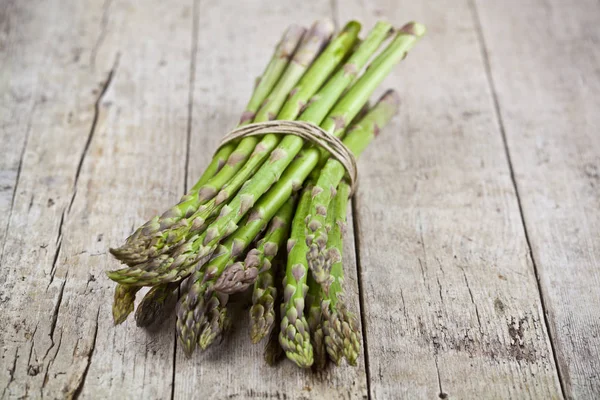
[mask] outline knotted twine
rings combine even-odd
[[[342,164],[346,171],[350,186],[350,198],[353,194],[358,180],[356,158],[343,142],[338,138],[330,134],[315,124],[303,121],[274,120],[272,121],[253,123],[236,128],[224,136],[217,150],[226,144],[238,139],[250,136],[258,136],[271,133],[276,134],[286,134],[297,136],[314,144],[324,149],[328,152],[338,161]]]

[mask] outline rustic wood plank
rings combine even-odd
[[[329,5],[322,2],[264,2],[256,0],[241,2],[229,0],[217,3],[199,2],[199,24],[194,99],[193,125],[188,186],[201,173],[221,135],[234,126],[250,92],[255,76],[261,73],[272,51],[272,47],[290,21],[309,25],[316,19],[332,15]],[[305,399],[311,398],[342,399],[367,398],[365,364],[356,368],[348,367],[331,368],[319,376],[302,370],[286,360],[273,369],[263,362],[262,345],[252,345],[249,340],[248,321],[248,302],[240,298],[232,309],[234,327],[222,344],[218,345],[204,353],[198,353],[188,360],[180,349],[176,356],[175,398],[186,399],[200,395],[212,399],[241,398],[272,398]],[[348,272],[348,298],[358,310],[356,270],[352,234],[345,243],[346,265]],[[236,8],[236,13],[224,11]]]
[[[173,336],[171,328],[152,335],[135,327],[132,320],[117,329],[112,326],[110,306],[114,284],[104,276],[104,271],[117,266],[107,253],[107,246],[119,244],[132,228],[176,200],[183,190],[186,149],[187,99],[189,76],[191,9],[189,1],[165,2],[153,1],[140,6],[128,1],[113,0],[104,2],[52,1],[22,4],[19,10],[27,24],[19,29],[30,29],[36,36],[32,50],[43,53],[38,92],[41,99],[31,121],[31,133],[24,156],[0,274],[2,311],[0,318],[2,351],[0,387],[6,398],[35,397],[69,398],[76,396],[98,398],[138,397],[165,398],[171,396],[173,364]],[[14,79],[27,79],[28,70],[22,69]]]
[[[344,3],[338,7],[341,19],[355,17],[371,22],[380,17],[401,23],[409,18],[419,20],[429,27],[428,35],[417,47],[386,85],[400,89],[403,104],[400,117],[361,162],[361,184],[355,200],[355,208],[368,358],[371,397],[379,399],[396,398],[561,398],[560,389],[532,264],[488,84],[475,28],[475,20],[467,1],[378,1]]]
[[[528,2],[477,2],[484,37],[508,148],[511,158],[526,226],[536,265],[565,394],[569,398],[598,398],[600,394],[600,275],[600,248],[598,240],[600,236],[600,115],[600,5],[595,1],[565,2],[558,0],[537,0]]]

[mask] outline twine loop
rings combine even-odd
[[[301,121],[273,120],[265,122],[253,123],[239,127],[229,132],[222,140],[218,148],[220,148],[226,144],[239,139],[250,136],[258,136],[271,133],[276,134],[287,134],[297,136],[313,143],[329,152],[334,158],[342,164],[346,171],[350,186],[350,197],[353,194],[358,180],[356,158],[343,142],[338,138],[328,133],[315,124],[309,122]]]

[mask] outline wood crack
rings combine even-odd
[[[4,234],[4,243],[2,247],[2,253],[0,253],[0,266],[2,265],[3,257],[5,253],[6,245],[8,241],[7,239],[13,212],[18,187],[21,175],[23,161],[28,144],[29,139],[32,128],[33,121],[33,117],[29,119],[26,131],[25,132],[25,137],[23,147],[21,151],[12,195],[11,200],[11,204],[8,212],[8,216]],[[38,103],[35,101],[31,109],[31,116],[35,115],[36,108]]]
[[[438,384],[439,391],[438,396],[441,399],[445,399],[449,396],[444,392],[442,387],[442,383],[440,371],[438,361],[437,349],[435,349],[434,361],[436,369]]]
[[[55,347],[54,335],[58,317],[59,312],[62,302],[63,295],[68,273],[67,273],[60,287],[57,301],[54,308],[50,326],[50,330],[48,335],[51,341],[51,344],[46,351],[42,360],[46,359],[51,349]],[[62,338],[62,330],[61,332],[61,340]]]
[[[460,267],[459,267],[463,273],[464,280],[469,293],[472,304],[474,305],[476,316],[478,323],[480,333],[483,335],[483,329],[477,304],[474,300],[474,297],[467,278],[464,268]]]
[[[443,291],[441,283],[439,279],[440,278],[436,278],[439,290],[439,294],[441,302],[444,303]]]
[[[62,237],[57,244],[57,245],[53,259],[50,272],[50,279],[46,288],[46,293],[53,282],[55,276],[57,263],[61,251],[62,245]]]
[[[370,400],[372,398],[371,387],[371,376],[367,330],[367,325],[365,299],[366,295],[363,285],[363,271],[360,253],[360,220],[357,203],[358,196],[354,196],[351,202],[352,217],[354,236],[355,257],[357,269],[357,280],[359,299],[359,311],[360,315],[363,341],[363,351],[365,362],[365,366],[367,389],[367,395]]]
[[[428,292],[430,292],[430,287],[428,283],[427,282],[427,273],[426,275],[424,264],[420,257],[419,259],[418,257],[419,268],[420,266],[421,277],[423,282],[423,286],[427,289]]]
[[[44,379],[40,388],[40,398],[43,398],[43,390],[48,382],[49,380],[49,371],[56,358],[61,347],[62,342],[63,330],[61,329],[60,335],[58,341],[55,352],[54,353],[46,365],[46,367],[44,375]],[[54,341],[51,348],[49,349],[44,358],[45,359],[48,354],[49,350],[54,346]]]
[[[100,308],[98,308],[97,313],[96,319],[96,323],[92,340],[90,348],[86,356],[86,364],[80,379],[79,379],[76,387],[72,392],[72,396],[69,396],[69,392],[65,395],[74,399],[76,399],[79,397],[83,389],[89,368],[91,364],[96,344],[97,337],[99,326],[99,320]]]
[[[31,345],[28,357],[27,365],[28,367],[28,374],[33,375],[29,372],[33,369],[36,369],[37,367],[32,366],[31,361],[32,356],[35,351],[35,334],[36,334],[39,323],[39,321],[37,321],[35,326],[31,335],[32,340],[31,341]],[[37,353],[36,355],[36,360],[37,358]]]
[[[426,247],[425,247],[423,231],[422,221],[419,212],[419,229],[420,243],[423,255],[424,261],[422,261],[420,257],[418,260],[421,272],[423,283],[429,292],[431,292],[430,286],[427,281],[427,275],[423,264],[425,264],[425,268],[427,265],[427,260],[426,262],[427,254]]]
[[[184,193],[187,193],[189,166],[190,155],[191,137],[193,118],[194,90],[195,86],[196,60],[198,48],[199,16],[199,0],[193,0],[192,38],[191,43],[191,50],[189,76],[188,107],[188,114],[186,138],[186,152],[184,176]]]
[[[3,390],[1,398],[4,399],[7,391],[9,387],[14,380],[14,375],[16,368],[16,364],[18,357],[18,352],[19,348],[17,347],[15,351],[15,355],[13,361],[12,367],[8,370],[9,374],[9,380],[7,384]]]
[[[407,322],[408,320],[408,315],[405,300],[403,295],[403,291],[404,290],[400,289],[400,295],[402,303],[403,309],[403,314],[406,320]]]
[[[90,129],[82,152],[79,161],[75,174],[73,188],[73,192],[68,209],[68,213],[70,213],[73,204],[77,193],[77,187],[82,168],[90,147],[91,143],[96,132],[97,123],[99,118],[101,101],[102,101],[109,88],[117,69],[120,57],[120,53],[117,53],[112,68],[111,68],[99,94],[94,104],[94,113]]]

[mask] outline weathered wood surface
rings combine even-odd
[[[596,1],[565,2],[560,0],[537,0],[524,2],[515,1],[499,2],[478,1],[483,35],[488,51],[493,80],[530,242],[550,325],[550,331],[566,396],[570,398],[590,399],[600,397],[600,4]]]
[[[27,2],[7,1],[0,3],[0,264],[0,398],[177,398],[562,398],[595,398],[600,394],[598,264],[600,161],[598,43],[600,13],[598,4],[588,0],[568,5],[558,0],[522,2],[384,0],[331,2],[177,0],[172,2],[112,0],[89,2],[48,0]],[[285,360],[275,369],[262,364],[262,348],[247,341],[247,302],[237,299],[237,326],[219,347],[188,359],[177,349],[171,320],[149,332],[137,328],[132,320],[114,329],[109,311],[113,287],[102,272],[117,265],[105,252],[147,218],[174,202],[202,171],[221,134],[233,126],[280,33],[291,21],[305,24],[330,15],[340,24],[354,16],[370,27],[378,17],[401,23],[414,18],[429,26],[429,34],[384,85],[401,90],[403,111],[361,160],[361,184],[353,207],[355,231],[346,243],[349,297],[357,311],[360,296],[366,349],[359,368],[338,367],[318,376],[300,370]]]
[[[395,21],[409,15],[429,26],[428,35],[387,81],[387,86],[398,88],[403,101],[400,115],[363,160],[355,213],[362,287],[371,394],[375,398],[471,398],[475,394],[487,398],[559,398],[560,389],[529,252],[480,49],[475,18],[468,1],[382,1],[361,2],[340,9],[341,18],[359,17],[372,22],[382,15]]]

